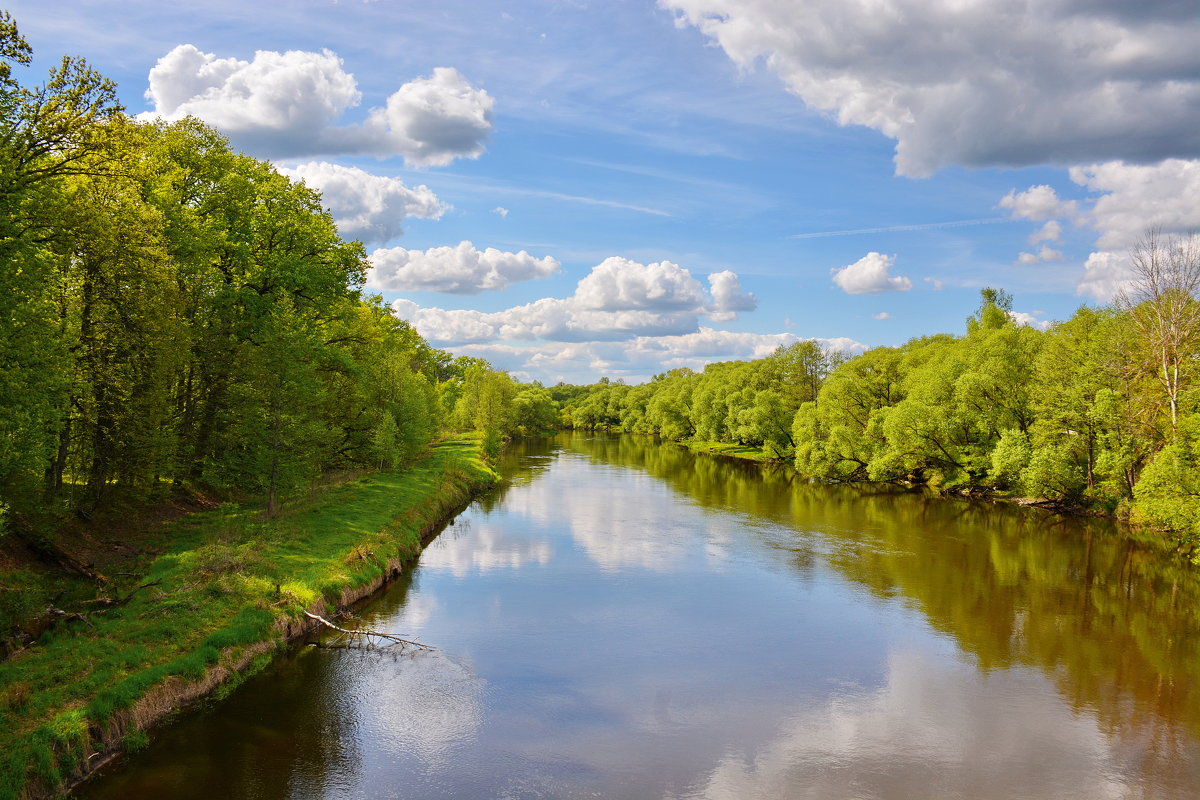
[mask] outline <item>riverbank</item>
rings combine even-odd
[[[720,455],[760,463],[768,462],[775,463],[783,463],[788,459],[783,459],[770,455],[761,448],[751,446],[732,443],[684,440],[679,443],[693,452],[714,455]]]
[[[303,611],[327,616],[374,591],[419,554],[423,539],[497,477],[483,462],[478,438],[460,437],[435,445],[426,459],[403,471],[381,472],[323,491],[266,520],[259,508],[221,507],[173,522],[168,549],[151,563],[135,592],[44,634],[38,643],[0,665],[0,800],[55,796],[121,752],[145,746],[150,730],[185,706],[207,696],[222,698],[247,674],[266,665],[279,647],[313,627]]]

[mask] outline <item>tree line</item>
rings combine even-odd
[[[964,334],[918,337],[898,347],[878,347],[852,358],[823,350],[812,342],[798,342],[760,360],[711,364],[699,373],[686,368],[669,371],[638,387],[604,381],[589,387],[555,387],[564,426],[585,429],[618,429],[676,440],[727,442],[759,447],[772,456],[792,462],[800,475],[813,480],[903,482],[965,492],[1001,491],[1059,504],[1094,507],[1200,540],[1200,401],[1196,383],[1200,344],[1200,249],[1195,238],[1172,238],[1151,230],[1132,251],[1133,279],[1107,308],[1081,307],[1071,318],[1041,330],[1015,322],[1008,292],[986,288]]]
[[[497,441],[498,405],[518,396],[509,379],[476,359],[457,359],[435,349],[361,287],[367,263],[361,243],[342,241],[317,192],[278,173],[270,164],[233,151],[221,136],[194,119],[149,125],[127,117],[117,100],[115,85],[78,58],[64,58],[41,85],[25,86],[13,73],[32,57],[11,16],[0,11],[0,529],[29,527],[39,518],[69,512],[88,518],[100,509],[144,505],[180,483],[262,496],[271,511],[327,469],[398,465],[416,456],[444,427],[484,425]]]

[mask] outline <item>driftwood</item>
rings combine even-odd
[[[51,606],[46,608],[45,613],[46,617],[51,625],[59,621],[81,621],[94,629],[94,625],[86,615],[74,612],[70,612]]]
[[[152,581],[138,586],[130,591],[127,595],[113,599],[106,596],[102,596],[90,601],[85,601],[85,604],[98,605],[103,608],[116,607],[122,606],[128,603],[136,593],[143,589],[155,586],[160,585],[162,581]]]
[[[380,639],[404,646],[412,646],[425,651],[433,651],[437,648],[392,634],[364,629],[353,630],[340,627],[320,616],[306,611],[302,612],[309,618],[334,631],[343,635],[339,641],[345,639],[364,639],[369,647],[375,644],[375,639]]]

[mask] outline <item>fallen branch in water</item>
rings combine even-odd
[[[363,637],[367,639],[369,643],[373,644],[372,639],[377,638],[386,640],[403,645],[410,645],[425,651],[434,651],[436,648],[391,634],[368,630],[351,630],[339,627],[320,616],[306,611],[302,611],[306,616],[339,633],[350,638]]]

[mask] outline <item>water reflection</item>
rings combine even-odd
[[[367,738],[377,743],[383,754],[400,759],[416,758],[425,769],[440,770],[451,768],[454,748],[474,739],[481,721],[484,682],[468,668],[447,657],[421,654],[415,657],[393,658],[391,668],[373,669],[371,702],[357,704],[353,712],[363,718]]]
[[[645,470],[690,499],[707,507],[750,510],[755,517],[777,520],[796,530],[820,532],[825,552],[823,561],[879,598],[898,598],[921,613],[935,629],[948,633],[984,672],[1023,664],[1043,669],[1074,708],[1098,710],[1105,726],[1115,732],[1133,728],[1136,720],[1163,719],[1173,721],[1151,738],[1153,749],[1177,750],[1175,724],[1185,724],[1192,736],[1200,735],[1200,586],[1195,569],[1157,547],[1120,535],[1109,522],[1065,518],[1042,511],[955,500],[926,501],[922,496],[874,487],[826,487],[795,480],[784,468],[768,471],[758,483],[754,468],[723,459],[697,459],[678,447],[661,447],[647,438],[576,436],[565,439],[567,446],[604,463],[618,463]],[[785,535],[760,542],[788,559],[812,560],[812,544]]]
[[[1090,716],[1064,714],[1040,676],[1022,670],[993,672],[981,680],[958,665],[924,652],[897,651],[889,656],[887,683],[878,690],[838,693],[825,705],[803,709],[787,722],[777,739],[759,751],[727,754],[701,787],[678,797],[729,800],[806,796],[815,798],[870,797],[938,798],[1031,797],[1090,800],[1135,797],[1139,787],[1128,784],[1123,775],[1138,773],[1137,769],[1106,770],[1099,766],[1121,762],[1123,756]],[[1176,783],[1172,790],[1185,793],[1194,783]]]
[[[1036,511],[922,497],[886,489],[811,486],[788,472],[707,457],[634,437],[566,435],[513,448],[506,454],[507,485],[474,506],[425,553],[420,567],[364,613],[367,626],[414,635],[441,648],[430,657],[323,650],[293,658],[252,681],[212,714],[186,722],[113,778],[88,790],[89,797],[723,798],[1020,798],[1191,797],[1200,780],[1198,680],[1200,585],[1190,569],[1096,521],[1066,520]]]
[[[485,520],[476,520],[469,517],[460,517],[443,531],[421,556],[421,565],[427,569],[446,569],[459,578],[475,572],[481,573],[499,569],[517,569],[526,564],[548,564],[554,551],[549,542],[530,538],[489,523]]]

